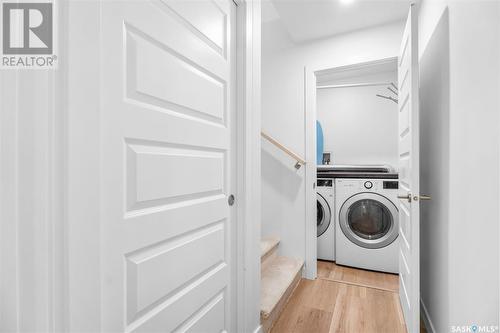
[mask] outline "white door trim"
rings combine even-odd
[[[98,196],[85,196],[85,193],[99,193],[99,136],[83,139],[86,129],[98,123],[100,106],[99,89],[94,83],[99,81],[99,1],[61,1],[59,7],[59,69],[55,71],[10,72],[2,71],[0,77],[1,157],[0,168],[1,180],[1,226],[0,269],[2,273],[1,290],[10,290],[9,297],[2,298],[0,309],[0,331],[36,330],[51,332],[75,330],[98,331],[100,327],[100,293],[98,285],[99,269],[94,263],[99,260],[99,237],[96,233],[100,212]],[[237,331],[254,332],[260,325],[260,100],[260,1],[237,0],[237,90],[238,118],[237,243]],[[76,286],[86,286],[86,298],[81,300],[72,297],[71,290]],[[76,80],[86,80],[88,88],[84,91],[72,89]],[[32,269],[34,275],[29,279],[20,279],[20,274]],[[26,312],[19,303],[27,304],[28,299],[37,299]],[[31,166],[20,155],[33,152]],[[36,235],[36,242],[18,236],[20,232],[29,235]],[[26,139],[19,136],[32,130],[33,135]],[[33,110],[28,114],[18,117],[26,109]],[[22,194],[33,193],[28,201]],[[28,257],[20,252],[38,253]],[[28,102],[25,96],[33,96]],[[27,176],[30,182],[22,180]]]
[[[12,70],[0,70],[0,293],[0,332],[34,331],[64,331],[61,313],[65,312],[64,262],[65,258],[64,235],[64,195],[61,191],[64,187],[63,161],[61,155],[65,146],[63,132],[65,116],[58,104],[63,100],[63,82],[57,79],[59,72],[47,70]],[[61,10],[61,6],[56,6],[57,10]]]
[[[385,58],[359,63],[351,63],[342,66],[323,64],[319,67],[304,66],[304,81],[305,109],[304,113],[305,121],[305,156],[306,160],[305,171],[305,233],[305,277],[309,279],[315,279],[317,276],[317,266],[316,268],[317,254],[316,215],[316,150],[316,121],[317,117],[316,102],[316,80],[318,75],[343,71],[351,69],[397,61],[397,54],[392,57]]]
[[[261,144],[260,136],[261,124],[261,1],[243,0],[234,0],[237,5],[237,94],[238,116],[238,167],[237,194],[238,200],[237,259],[237,276],[238,280],[237,291],[237,332],[253,332],[260,328],[260,254],[261,220]]]

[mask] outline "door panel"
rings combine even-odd
[[[141,249],[126,256],[126,264],[128,280],[127,290],[131,291],[128,295],[127,303],[130,304],[131,316],[136,316],[139,312],[143,312],[149,305],[158,301],[162,295],[168,295],[201,272],[206,271],[223,263],[225,258],[224,239],[224,226],[221,222],[217,224],[160,244],[152,248]],[[161,267],[182,267],[187,257],[191,264],[182,270],[165,270]],[[192,256],[198,249],[213,249],[213,251],[204,251],[198,255]]]
[[[218,52],[225,57],[227,41],[225,37],[225,32],[227,24],[227,19],[228,3],[223,1],[217,3],[210,1],[172,1],[168,2],[164,2],[169,8],[179,16],[180,20],[184,22],[192,31]]]
[[[160,203],[173,203],[196,197],[203,197],[210,194],[214,195],[223,193],[225,165],[223,152],[186,148],[177,148],[166,146],[152,146],[143,144],[139,145],[127,144],[126,148],[127,186],[128,209],[131,210],[150,205],[156,206]]]
[[[419,71],[418,64],[418,19],[416,6],[412,5],[410,9],[403,36],[398,63],[399,103],[399,188],[401,197],[408,196],[411,200],[400,198],[399,202],[400,240],[399,244],[400,300],[408,332],[414,333],[419,332],[420,319],[419,256],[419,97],[418,92],[419,86],[418,75]]]
[[[205,332],[231,330],[232,286],[230,282],[233,236],[231,213],[226,197],[234,191],[232,179],[235,167],[231,138],[234,120],[234,60],[233,35],[235,7],[231,0],[219,2],[149,1],[102,1],[102,71],[101,93],[102,181],[101,267],[102,331],[157,332],[200,330]]]

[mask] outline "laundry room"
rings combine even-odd
[[[341,269],[336,264],[385,272],[397,273],[398,262],[396,241],[399,229],[397,203],[398,175],[396,166],[398,165],[398,112],[397,59],[393,58],[324,70],[316,75],[316,113],[317,187],[317,259],[336,263],[319,262],[319,267],[331,270]]]
[[[398,188],[399,142],[398,99],[408,97],[408,77],[400,93],[398,56],[410,2],[403,1],[397,6],[391,3],[391,11],[375,5],[370,9],[387,11],[382,15],[395,15],[390,20],[367,26],[361,21],[346,23],[351,9],[341,2],[317,3],[304,7],[298,2],[269,1],[263,3],[262,46],[262,103],[262,234],[265,252],[262,263],[261,320],[265,331],[271,326],[275,332],[290,332],[292,323],[300,321],[301,311],[314,304],[302,304],[292,309],[283,307],[284,298],[296,287],[304,292],[337,293],[345,287],[348,294],[366,293],[369,300],[387,308],[381,329],[392,332],[405,332],[398,298],[399,284],[399,209]],[[333,297],[320,307],[330,313],[335,307],[344,306],[346,321],[380,320],[369,308],[363,310],[349,305],[356,301],[356,297],[337,300]],[[313,17],[318,20],[322,10],[329,10],[332,5],[340,16],[334,17],[345,24],[313,24]],[[324,320],[330,331],[341,331],[345,321],[333,317]],[[313,280],[312,284],[298,285],[298,275]],[[301,23],[297,15],[311,16],[311,20],[303,19]],[[363,331],[363,327],[354,325],[352,331]],[[275,279],[289,283],[283,288]],[[367,314],[363,319],[356,316],[361,311]],[[348,29],[355,24],[359,24],[359,29]]]
[[[448,218],[462,209],[473,212],[467,204],[450,206],[450,168],[460,169],[469,163],[465,156],[480,155],[465,142],[455,145],[458,163],[451,165],[448,159],[452,154],[450,146],[450,67],[459,75],[474,76],[470,61],[481,57],[479,50],[488,50],[488,43],[463,27],[463,23],[476,26],[469,10],[488,13],[486,4],[468,5],[445,1],[446,5],[430,1],[367,1],[345,0],[319,1],[289,1],[271,0],[262,2],[262,29],[261,210],[261,323],[264,332],[446,332],[453,323],[446,315],[450,304],[448,290],[451,278],[448,271],[449,247],[449,227],[462,237],[477,230],[465,222],[452,228]],[[455,82],[455,107],[486,101],[472,97],[469,92],[472,86]],[[464,306],[462,318],[481,317],[484,312],[494,319],[494,312]],[[462,44],[454,44],[455,62],[452,67],[448,48],[451,35]],[[468,112],[454,113],[461,125],[480,120],[476,117],[466,120]],[[474,56],[467,59],[465,50],[472,52],[469,44],[475,44]],[[448,22],[448,5],[455,20]],[[455,136],[461,137],[462,130],[455,126]],[[461,289],[457,283],[454,295],[460,295]],[[490,16],[488,25],[494,26],[495,19]],[[469,259],[468,265],[481,265]],[[468,155],[460,152],[468,146]],[[457,244],[454,253],[462,251]],[[496,165],[491,159],[486,165]]]

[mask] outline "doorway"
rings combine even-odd
[[[326,67],[315,70],[311,82],[306,82],[306,102],[314,102],[306,105],[306,154],[311,153],[305,159],[323,161],[323,158],[316,156],[318,144],[323,147],[324,154],[328,155],[329,163],[316,168],[316,164],[306,166],[306,181],[310,182],[315,189],[306,194],[306,209],[317,207],[326,207],[331,218],[332,233],[341,232],[338,222],[340,211],[335,195],[329,205],[323,205],[316,199],[319,192],[324,198],[325,185],[329,185],[335,194],[335,183],[333,178],[317,178],[317,172],[323,168],[327,170],[333,163],[338,171],[348,172],[354,168],[366,172],[389,172],[392,178],[397,178],[398,150],[398,119],[397,92],[393,86],[397,86],[397,56],[366,62],[331,68]],[[330,245],[318,244],[324,240],[316,236],[315,225],[308,225],[309,234],[306,241],[306,249],[310,252],[306,259],[309,263],[306,274],[310,279],[316,276],[314,271],[316,258],[334,260],[334,253],[326,257],[317,252]],[[325,216],[325,214],[319,214],[311,210],[305,215],[311,217]],[[322,130],[323,142],[317,142],[319,126]],[[389,211],[396,207],[381,204]],[[391,228],[387,229],[384,238],[389,230],[394,231],[394,223]],[[364,165],[366,169],[359,169]],[[314,197],[311,201],[311,193]],[[319,237],[324,237],[325,233]]]
[[[420,226],[419,217],[420,200],[427,200],[431,198],[419,194],[419,78],[418,51],[418,12],[415,6],[411,5],[405,26],[397,61],[397,72],[398,78],[397,91],[390,91],[397,95],[398,133],[398,184],[394,202],[399,212],[399,236],[400,240],[396,246],[399,277],[399,297],[407,329],[411,332],[418,332],[420,324],[420,313],[419,309],[420,299],[419,230]],[[309,277],[316,277],[316,267],[312,267],[317,257],[315,234],[315,225],[307,221],[314,221],[315,213],[315,190],[317,179],[316,155],[317,89],[318,76],[334,67],[326,66],[314,69],[305,67],[305,116],[306,138],[306,159],[309,164],[306,168],[306,260]],[[345,188],[347,193],[355,194],[352,190],[357,188],[363,192],[363,187],[369,192],[373,189],[377,189],[373,182],[367,181],[360,185],[354,185],[349,188]],[[339,243],[335,245],[337,250],[350,246],[350,250],[354,250],[349,241],[341,244],[342,236],[335,238]],[[349,260],[364,268],[371,268],[361,265],[355,258],[361,257],[352,255],[351,251],[346,251],[346,255],[343,260],[350,256]],[[378,185],[382,189],[391,189],[394,185],[383,182]],[[396,98],[377,94],[377,96],[391,101]],[[340,227],[336,230],[338,235],[343,235],[339,231]],[[339,253],[336,253],[336,260],[340,259]],[[372,249],[371,255],[375,255]]]

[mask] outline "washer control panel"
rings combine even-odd
[[[398,181],[384,181],[383,184],[383,188],[386,189],[398,189]]]
[[[343,189],[350,191],[367,192],[375,192],[379,191],[388,190],[392,192],[397,191],[398,187],[398,180],[371,179],[346,179],[338,178],[335,182],[335,189],[343,191]],[[318,178],[318,186],[320,186],[320,181]],[[324,186],[329,186],[325,184]]]
[[[317,179],[317,186],[320,187],[333,187],[333,180],[331,179]]]

